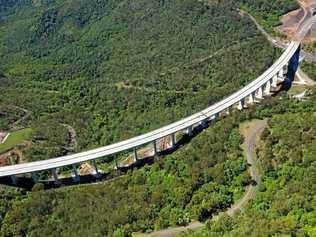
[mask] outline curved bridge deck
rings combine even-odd
[[[135,149],[138,147],[154,142],[157,140],[167,136],[174,136],[175,133],[186,129],[190,130],[194,125],[208,121],[209,121],[217,117],[219,113],[224,111],[237,104],[242,109],[247,98],[249,103],[253,103],[256,97],[261,99],[264,93],[269,93],[271,85],[275,85],[278,79],[283,78],[283,69],[300,46],[300,42],[296,42],[292,41],[282,55],[271,67],[255,80],[235,93],[219,102],[201,111],[179,121],[139,136],[107,146],[79,153],[46,160],[15,165],[3,167],[0,168],[0,177],[17,175],[21,174],[38,172],[38,171],[54,169],[65,166],[72,165],[88,161],[107,156],[111,156],[123,151]]]

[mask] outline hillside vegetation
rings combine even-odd
[[[194,233],[186,234],[187,237],[206,236],[315,236],[316,232],[316,211],[315,207],[316,195],[316,134],[316,104],[315,87],[312,96],[308,101],[301,103],[293,101],[282,102],[281,105],[269,102],[269,106],[273,105],[275,108],[267,107],[256,114],[260,116],[273,116],[269,120],[269,126],[264,132],[261,137],[262,142],[257,151],[262,172],[263,181],[259,187],[259,191],[254,199],[244,212],[232,218],[227,216],[222,216],[218,221],[208,222],[204,230]]]
[[[0,80],[0,105],[15,105],[33,112],[26,126],[31,126],[35,132],[44,127],[46,134],[34,134],[33,146],[24,151],[25,159],[30,160],[45,159],[68,153],[65,149],[56,148],[56,144],[64,144],[68,138],[64,127],[57,125],[64,123],[73,126],[77,133],[77,151],[108,144],[142,133],[177,120],[209,105],[228,95],[255,78],[273,63],[279,54],[260,34],[250,20],[239,15],[234,2],[227,0],[218,2],[213,0],[207,5],[194,0],[157,1],[153,0],[89,1],[83,0],[51,1],[24,1],[5,1],[5,8],[0,13],[0,69],[5,77]],[[44,145],[37,138],[49,139]],[[57,131],[59,140],[51,139]]]
[[[23,154],[28,161],[50,158],[68,153],[65,147],[69,139],[67,129],[61,124],[69,124],[76,130],[78,146],[77,151],[112,143],[153,129],[188,115],[228,95],[255,78],[272,64],[279,54],[260,34],[250,20],[239,15],[235,8],[248,4],[259,14],[263,5],[278,15],[287,10],[287,1],[282,1],[280,6],[267,1],[210,1],[206,4],[193,0],[74,0],[58,1],[0,0],[0,107],[8,111],[16,108],[12,113],[1,113],[0,119],[1,129],[6,130],[24,114],[17,108],[26,108],[32,114],[21,124],[32,129],[32,145],[23,150]],[[300,105],[287,97],[271,99],[259,106],[231,116],[216,123],[171,155],[157,158],[153,165],[130,171],[125,175],[103,183],[62,188],[43,191],[38,184],[32,192],[4,187],[0,188],[0,236],[127,236],[136,231],[146,232],[171,226],[184,225],[193,220],[204,220],[230,206],[243,195],[246,186],[251,183],[246,161],[239,148],[242,138],[237,130],[240,122],[253,118],[260,118],[280,114],[271,124],[263,139],[270,137],[275,125],[285,111],[290,114],[303,112],[309,117],[315,109],[315,96]],[[274,166],[265,175],[267,181],[260,192],[266,192],[272,203],[278,196],[273,194],[279,177],[287,177],[283,183],[288,186],[287,170],[277,173],[285,162],[284,154],[287,147],[278,147],[275,140],[275,150],[280,149],[283,156],[277,158]],[[273,217],[280,218],[282,223],[288,224],[286,217],[275,210],[271,216],[266,203],[262,208],[262,222],[269,224]],[[306,202],[307,209],[295,207],[298,211],[292,215],[290,221],[313,211],[310,198]],[[251,223],[254,229],[260,231],[259,227],[270,229],[259,221]],[[211,225],[200,233],[208,236],[215,231]],[[288,136],[284,127],[276,136],[276,140]],[[233,229],[218,230],[215,234],[224,235]],[[268,147],[262,146],[261,154],[269,153]],[[304,150],[313,152],[313,146],[306,145]],[[227,225],[236,227],[244,221],[238,219],[235,224]],[[308,123],[315,128],[312,115]],[[245,224],[252,219],[245,214]],[[295,159],[290,165],[301,164]],[[298,177],[297,188],[303,182]],[[311,197],[315,194],[311,191],[305,194]],[[304,226],[309,228],[314,225],[309,222]],[[309,159],[309,165],[313,165],[313,159]],[[300,195],[294,202],[302,200]],[[310,144],[308,139],[303,143]]]

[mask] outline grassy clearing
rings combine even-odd
[[[3,153],[14,147],[24,141],[30,138],[32,130],[30,128],[26,128],[26,129],[19,130],[11,133],[5,142],[6,143],[1,144],[0,147],[0,153]]]

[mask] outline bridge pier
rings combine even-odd
[[[52,174],[54,181],[55,185],[59,185],[60,183],[56,169],[52,169]]]
[[[256,98],[261,99],[263,99],[263,92],[262,87],[261,87],[257,89],[256,94]]]
[[[36,173],[34,172],[32,172],[31,175],[34,183],[37,183],[38,181],[38,177]]]
[[[190,138],[193,134],[193,128],[194,127],[190,126],[186,129],[186,133]]]
[[[274,75],[276,76],[273,76],[272,81],[272,87],[277,87],[278,77],[278,75]]]
[[[213,115],[210,117],[210,120],[214,120],[219,117],[219,113],[217,113]]]
[[[271,83],[269,80],[265,85],[264,93],[267,95],[270,95],[271,87]]]
[[[115,164],[115,165],[114,169],[119,170],[119,168],[117,160],[117,154],[114,154],[113,157]]]
[[[98,176],[99,176],[100,173],[99,172],[98,167],[96,163],[96,160],[94,160],[92,161],[95,171],[95,175]]]
[[[152,144],[153,146],[153,156],[156,156],[158,152],[157,149],[157,144],[155,139]]]
[[[248,103],[250,104],[254,104],[255,100],[255,93],[251,93],[248,97]]]
[[[74,174],[73,178],[74,182],[79,182],[80,180],[80,176],[78,175],[77,168],[75,164],[72,165],[73,171],[73,176]]]
[[[17,185],[18,180],[17,176],[13,175],[10,176],[11,180],[11,181],[13,185]]]
[[[170,135],[170,138],[171,144],[170,148],[173,148],[175,146],[176,142],[175,134],[174,133]]]
[[[138,155],[137,150],[138,149],[134,148],[133,153],[133,161],[136,162],[138,161]]]
[[[231,111],[231,109],[233,108],[229,107],[224,110],[226,114],[226,115],[230,115]]]
[[[284,71],[283,67],[282,67],[278,74],[278,78],[280,81],[284,81]]]
[[[243,99],[239,101],[238,104],[237,108],[238,110],[242,110],[244,107],[245,106],[244,99]]]
[[[204,120],[200,122],[200,124],[203,128],[207,128],[207,121],[205,118]]]

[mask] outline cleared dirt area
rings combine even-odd
[[[282,34],[286,35],[289,39],[296,40],[304,40],[302,41],[308,42],[312,41],[316,39],[316,27],[315,25],[309,30],[304,39],[300,36],[299,31],[302,25],[305,21],[313,16],[316,9],[316,0],[300,0],[302,1],[298,1],[301,7],[301,8],[290,12],[286,14],[282,17],[282,24],[278,29]]]

